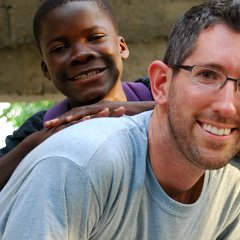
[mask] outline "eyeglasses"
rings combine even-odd
[[[226,84],[227,80],[231,81],[236,82],[236,89],[239,95],[240,95],[240,79],[234,79],[227,76],[222,73],[219,72],[209,68],[195,65],[191,66],[185,65],[168,65],[169,67],[179,69],[183,69],[190,72],[190,78],[194,83],[210,88],[214,89],[218,89],[222,87]]]

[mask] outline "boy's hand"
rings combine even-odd
[[[117,102],[103,101],[98,103],[86,106],[78,107],[72,109],[66,113],[55,119],[48,121],[45,122],[44,125],[45,128],[50,128],[57,127],[61,125],[65,125],[67,123],[72,123],[79,122],[91,119],[91,118],[108,117],[119,117],[124,115],[125,113],[125,107],[121,106],[122,102]]]

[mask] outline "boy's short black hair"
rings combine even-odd
[[[37,10],[34,17],[33,24],[33,31],[36,43],[41,53],[40,43],[41,29],[41,24],[42,20],[46,14],[58,7],[67,3],[70,2],[85,1],[92,2],[96,3],[100,11],[102,11],[110,20],[114,26],[118,34],[119,30],[119,29],[117,21],[114,13],[110,5],[107,0],[43,0],[41,4]]]

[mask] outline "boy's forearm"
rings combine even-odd
[[[28,136],[14,148],[9,152],[0,158],[0,190],[4,187],[14,171],[19,164],[25,157],[31,151],[49,137],[56,133],[57,132],[71,125],[71,122],[70,124],[66,124],[63,126],[56,127],[50,130],[44,129],[40,131],[35,132]]]
[[[156,105],[155,101],[142,101],[140,102],[127,102],[124,104],[122,105],[125,107],[126,111],[126,115],[133,115],[146,111],[152,110],[155,106]]]
[[[37,143],[30,138],[26,138],[13,149],[9,152],[1,157],[0,160],[0,170],[1,174],[0,175],[0,190],[5,186],[12,174],[16,168],[25,156],[38,145]]]

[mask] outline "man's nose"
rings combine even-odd
[[[237,103],[240,99],[238,94],[236,91],[236,83],[231,81],[227,81],[225,85],[219,89],[217,93],[216,94],[216,99],[213,105],[213,110],[223,117],[230,118],[228,117],[232,117],[236,114],[237,110]]]

